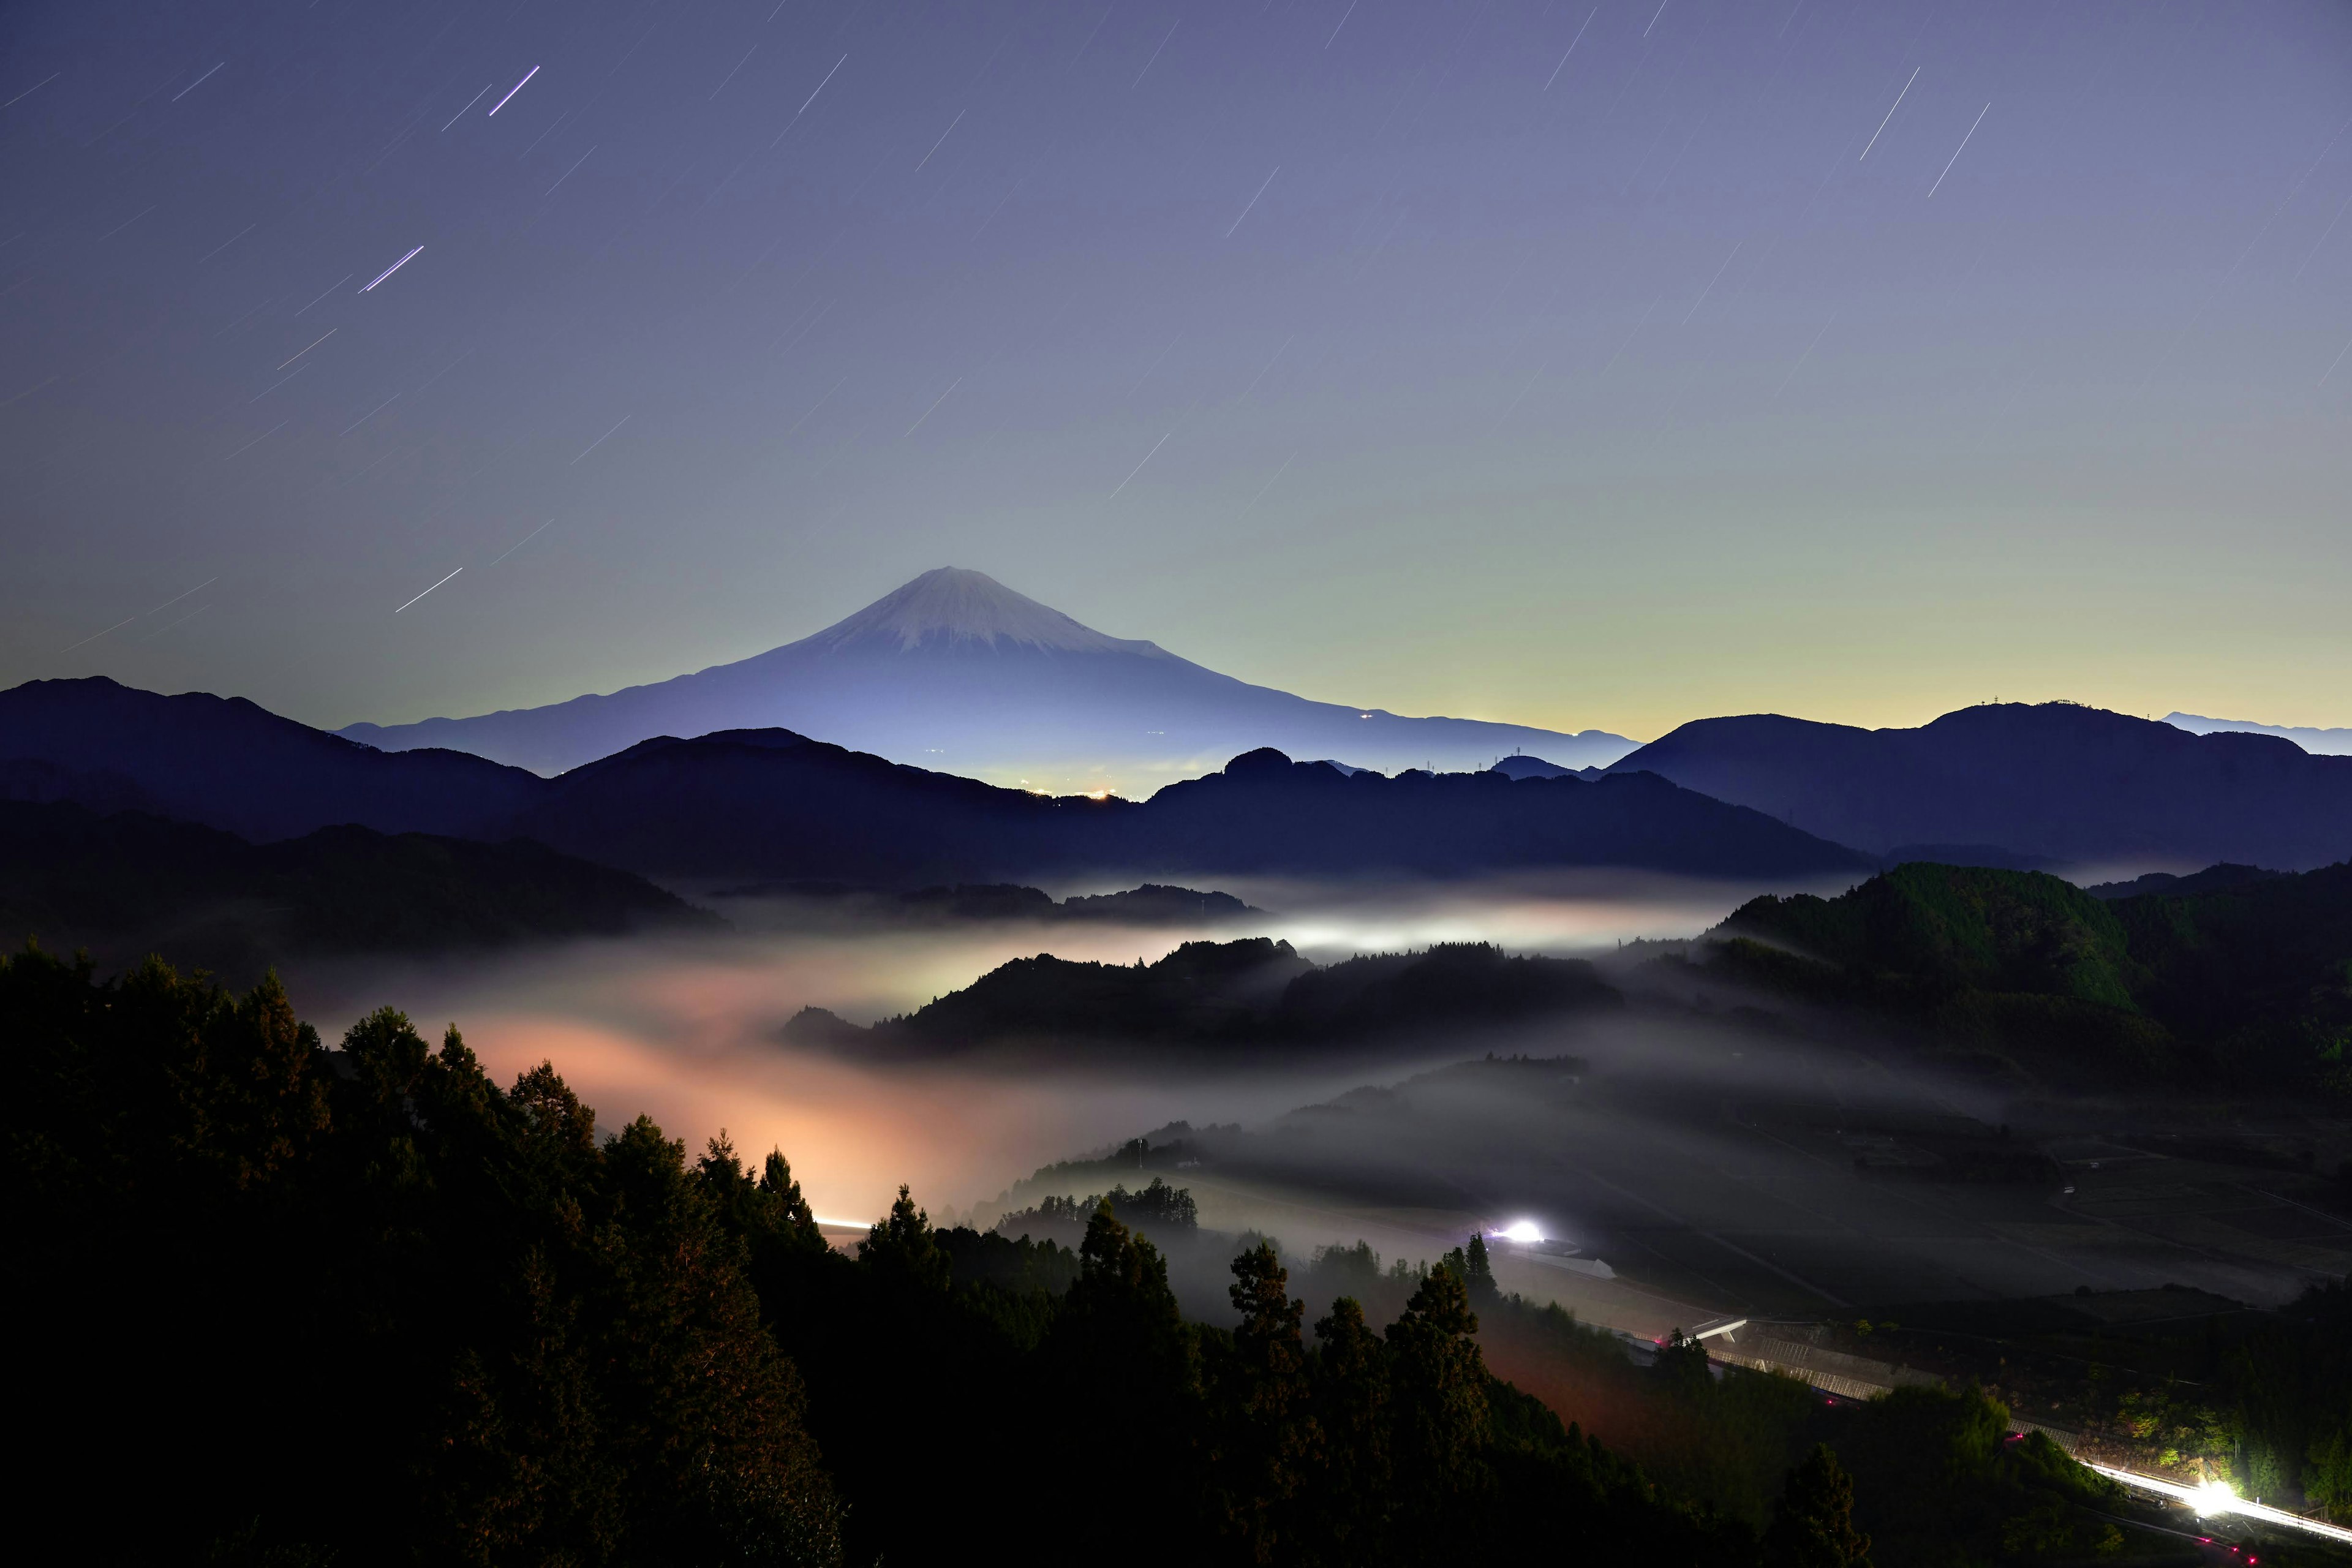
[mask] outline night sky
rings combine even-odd
[[[1894,724],[1996,695],[2329,725],[2351,723],[2352,7],[2339,3],[1358,0],[922,5],[871,0],[188,4],[15,1],[0,27],[0,682],[98,672],[152,689],[234,692],[310,722],[392,721],[556,700],[740,658],[815,630],[933,565],[976,567],[1097,627],[1316,698],[1651,736],[1689,717],[1761,710]]]

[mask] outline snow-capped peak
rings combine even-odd
[[[929,646],[971,644],[1027,647],[1055,652],[1113,652],[1165,656],[1154,644],[1108,637],[973,570],[944,567],[924,573],[885,597],[805,640],[809,646],[835,649],[883,645],[905,652]]]

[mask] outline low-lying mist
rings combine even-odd
[[[1154,1055],[1113,1049],[1097,1056],[876,1062],[784,1044],[781,1026],[803,1006],[821,1006],[860,1024],[909,1011],[1013,958],[1041,954],[1122,964],[1157,960],[1185,941],[1261,934],[1289,941],[1318,963],[1448,941],[1490,940],[1515,952],[1586,952],[1636,937],[1690,933],[1718,919],[1746,890],[1653,878],[1587,875],[1476,886],[1217,883],[1272,914],[1247,923],[1202,927],[1083,922],[887,921],[820,900],[758,897],[709,900],[736,928],[720,935],[604,940],[454,961],[363,960],[309,965],[292,977],[297,1003],[331,1042],[364,1011],[393,1005],[431,1031],[454,1023],[495,1074],[509,1077],[550,1059],[611,1129],[642,1112],[694,1146],[723,1127],[740,1149],[783,1148],[823,1215],[860,1222],[880,1214],[902,1181],[937,1213],[969,1211],[1044,1163],[1101,1147],[1171,1121],[1255,1123],[1365,1083],[1368,1067],[1385,1079],[1460,1055],[1460,1044],[1444,1036],[1390,1043],[1377,1055]]]
[[[330,1040],[373,1006],[399,1006],[428,1033],[454,1022],[496,1077],[551,1061],[611,1130],[643,1113],[694,1150],[722,1129],[747,1155],[782,1148],[822,1218],[862,1226],[882,1214],[903,1182],[937,1219],[992,1224],[1007,1210],[1161,1178],[1194,1192],[1205,1230],[1273,1235],[1295,1260],[1362,1238],[1390,1259],[1435,1258],[1475,1230],[1527,1220],[1576,1247],[1577,1268],[1529,1255],[1497,1264],[1506,1287],[1646,1334],[1720,1314],[1851,1317],[1889,1303],[2000,1299],[2189,1283],[2242,1301],[2279,1302],[2349,1258],[2326,1217],[2250,1184],[2244,1168],[2199,1166],[2124,1130],[2155,1124],[2118,1098],[2065,1100],[1887,1044],[1854,1016],[1815,1028],[1773,996],[1743,994],[1620,942],[1691,935],[1714,924],[1753,889],[1591,874],[1468,886],[1218,882],[1265,914],[1210,925],[919,918],[820,897],[718,899],[733,929],[711,934],[595,942],[459,962],[352,963],[296,973],[296,1003]],[[908,1013],[1017,957],[1153,963],[1184,941],[1286,940],[1317,963],[1477,940],[1519,953],[1592,957],[1628,1005],[1487,1026],[1412,1026],[1372,1040],[1005,1043],[925,1055],[783,1038],[783,1025],[806,1006],[859,1024]],[[1218,1313],[1224,1258],[1207,1238],[1179,1274],[1188,1310]],[[1126,1164],[1102,1156],[1146,1134],[1154,1147]]]

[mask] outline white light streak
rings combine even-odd
[[[1916,68],[1878,127],[1856,161],[1864,161],[1876,141],[1885,130],[1917,77],[1922,68]]]
[[[318,338],[284,362],[279,366],[276,367],[276,371],[283,371],[314,348],[332,335],[341,329],[335,328]]]
[[[930,160],[969,110],[961,110],[950,124],[915,168],[914,172],[919,173]]]
[[[771,150],[781,143],[784,137],[813,103],[835,74],[847,59],[845,53],[826,74],[775,139],[771,142]]]
[[[1323,49],[1327,52],[1351,16],[1359,0],[1350,0],[1349,6],[1327,40]]]
[[[2346,346],[2331,363],[2317,384],[2317,387],[2324,387],[2336,367],[2342,363],[2347,353],[2352,353],[2352,340],[2348,340]]]
[[[932,412],[945,401],[961,384],[961,377],[960,375],[908,428],[901,439],[911,437],[922,423],[926,422]]]
[[[459,567],[400,606],[394,611],[395,615],[401,613],[422,598],[447,582],[462,572],[463,568]]]
[[[344,279],[341,279],[300,310],[293,313],[295,320],[349,281],[351,275],[347,274]]]
[[[1131,480],[1139,474],[1164,444],[1172,435],[1172,429],[1159,440],[1146,456],[1113,491],[1108,499],[1115,500]]]
[[[1581,26],[1541,90],[1546,93],[1560,73],[1593,18],[1597,16],[1598,9],[1597,5],[1589,15],[1585,24]]]
[[[1680,324],[1687,324],[1737,255],[1738,250],[1744,243],[1744,239],[1736,243],[1717,273],[1712,278]]]
[[[225,457],[222,460],[225,463],[252,447],[284,427],[288,420],[281,420],[278,424]]]
[[[494,87],[494,83],[487,85],[440,129],[444,133],[467,112],[474,105]]]
[[[495,565],[502,563],[536,537],[556,520],[551,517],[488,564]]]
[[[1171,40],[1174,33],[1181,25],[1181,16],[1176,23],[1172,24],[1169,34],[1164,37],[1160,44],[1147,61],[1146,65],[1130,85],[1130,91],[1139,85],[1157,59],[1168,42]]]
[[[1930,200],[1942,183],[1973,135],[1975,131],[1990,110],[1989,100],[1978,116],[1976,121],[1972,122],[1969,132],[1964,136],[1962,142],[1945,167],[1927,195]]]
[[[60,72],[52,72],[49,76],[0,105],[0,109],[13,106],[16,103],[58,78]]]
[[[1226,238],[1230,239],[1248,216],[1279,172],[1279,165],[1273,170],[1229,229]]]
[[[386,269],[369,284],[357,292],[362,294],[371,291],[414,258],[425,247],[421,245],[415,247]]]
[[[349,435],[399,398],[401,395],[396,392],[340,432],[339,437]]]
[[[726,86],[730,82],[734,75],[739,72],[760,46],[756,41],[739,61],[736,67],[730,70],[710,95],[710,100],[714,101]]]
[[[521,89],[530,79],[537,74],[541,67],[534,65],[499,101],[485,118],[494,117]]]
[[[570,174],[576,171],[597,150],[596,146],[592,146],[554,183],[543,195],[543,200],[551,196],[563,182],[569,178]]]
[[[1234,520],[1237,523],[1244,519],[1274,487],[1286,471],[1297,454],[1295,449],[1285,460],[1276,472],[1244,508]]]
[[[170,101],[177,102],[219,69],[224,68],[226,62],[220,62],[202,75],[179,93],[174,95]]]
[[[1774,401],[1782,394],[1837,318],[1834,311],[1798,359],[1773,395]]]
[[[610,429],[593,442],[566,466],[575,466],[609,438],[634,417],[634,414],[625,416]]]

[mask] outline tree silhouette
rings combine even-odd
[[[1827,1445],[1822,1444],[1790,1470],[1763,1542],[1765,1568],[1870,1568],[1870,1541],[1853,1525],[1853,1482]]]
[[[1310,1408],[1311,1395],[1301,1330],[1305,1304],[1287,1296],[1286,1272],[1272,1244],[1264,1242],[1233,1259],[1230,1298],[1241,1316],[1219,1370],[1215,1415],[1218,1437],[1212,1457],[1217,1524],[1248,1563],[1277,1562],[1297,1527],[1297,1502],[1319,1456],[1321,1434]]]

